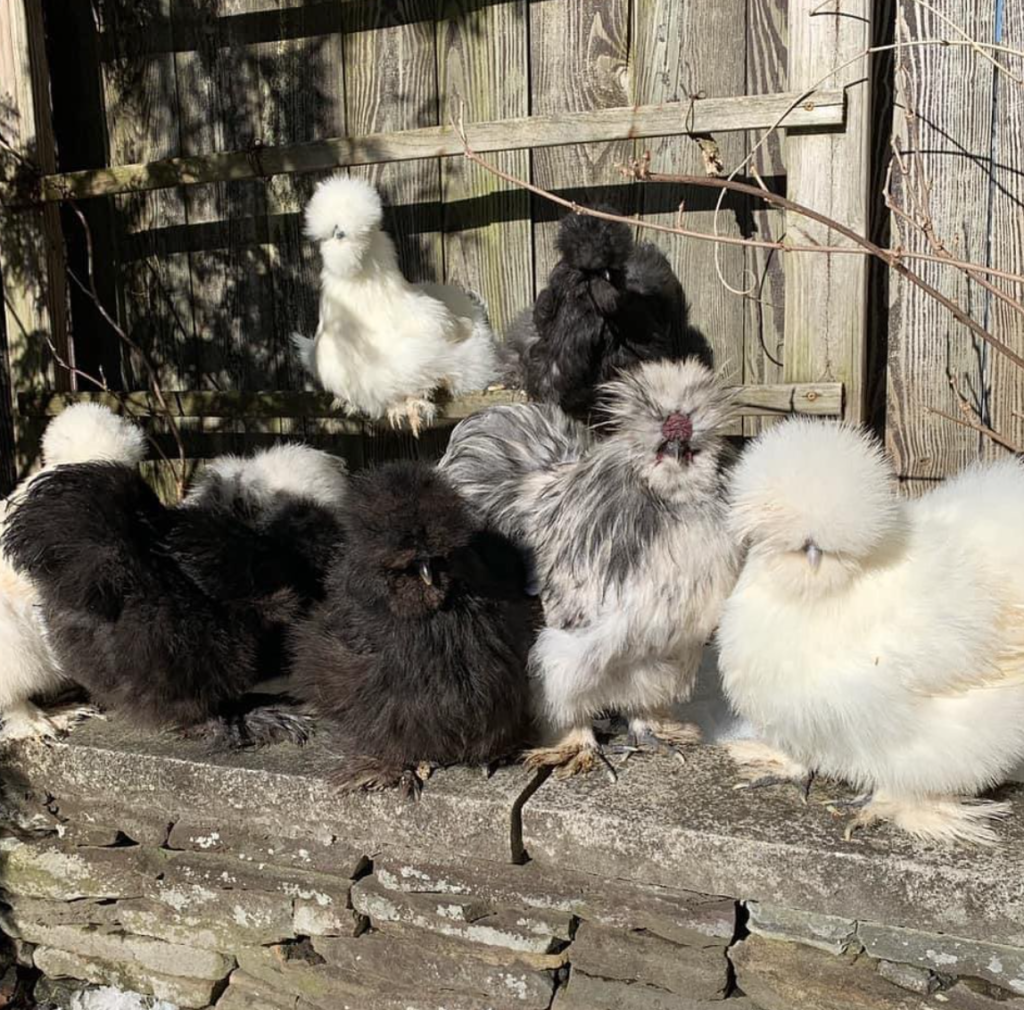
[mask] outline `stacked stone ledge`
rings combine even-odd
[[[306,748],[212,757],[177,741],[147,738],[96,723],[50,749],[21,744],[2,753],[6,834],[0,841],[1,930],[11,938],[4,979],[33,972],[40,1004],[87,1008],[93,986],[140,994],[125,1007],[320,1010],[821,1010],[1024,1010],[1024,880],[1020,820],[1010,821],[1006,849],[964,858],[881,833],[846,846],[826,812],[795,807],[786,795],[736,798],[723,756],[707,748],[683,767],[657,757],[633,759],[615,787],[597,780],[540,783],[521,769],[504,769],[489,781],[468,769],[437,773],[416,805],[390,795],[338,797],[324,778],[337,757],[326,739]]]

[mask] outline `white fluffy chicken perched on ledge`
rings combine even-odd
[[[55,690],[70,682],[47,642],[43,624],[38,616],[39,595],[31,579],[16,570],[5,553],[0,550],[0,720],[0,739],[51,738],[70,728],[79,718],[96,711],[90,707],[74,707],[46,714],[30,700],[33,695]],[[43,469],[25,480],[10,498],[0,503],[0,534],[6,527],[11,507],[17,503],[41,474],[48,473],[58,466],[93,461],[107,461],[134,468],[145,456],[146,446],[143,431],[127,419],[117,416],[101,404],[84,403],[71,406],[49,423],[42,441]]]
[[[319,183],[305,210],[305,235],[318,242],[322,259],[319,327],[313,340],[297,334],[292,337],[305,367],[349,409],[375,418],[386,417],[395,428],[406,422],[414,435],[434,418],[437,410],[429,395],[444,386],[453,396],[484,388],[497,377],[498,363],[494,337],[482,306],[461,289],[440,284],[411,284],[401,273],[393,240],[381,228],[383,214],[380,196],[373,186],[359,178],[337,175]]]
[[[800,419],[771,428],[745,453],[733,476],[734,526],[750,547],[747,560],[718,632],[723,683],[734,708],[758,727],[770,748],[744,768],[750,777],[799,778],[812,771],[845,780],[865,792],[847,805],[859,811],[846,830],[886,819],[916,837],[990,844],[996,839],[990,820],[1006,815],[1008,805],[974,797],[1005,779],[1024,751],[1024,467],[1014,459],[972,466],[920,500],[902,501],[890,489],[891,469],[879,443],[856,427]]]

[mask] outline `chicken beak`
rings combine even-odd
[[[429,587],[433,586],[434,579],[429,560],[422,560],[418,562],[418,569],[420,577],[425,584]]]
[[[807,559],[812,571],[817,571],[820,565],[822,558],[822,550],[812,543],[807,545],[804,549]]]
[[[678,461],[682,456],[684,449],[684,445],[678,440],[672,439],[665,443],[662,450],[663,455],[667,455]]]

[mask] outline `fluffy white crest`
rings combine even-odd
[[[866,559],[894,530],[899,522],[899,507],[890,485],[891,467],[880,444],[866,430],[847,424],[794,417],[767,430],[746,449],[733,473],[731,482],[732,522],[737,534],[752,543],[780,553],[800,550],[808,543],[816,545],[821,551],[852,559]]]
[[[261,451],[250,457],[227,455],[211,461],[190,491],[186,502],[208,501],[213,494],[228,498],[243,497],[268,500],[280,495],[309,500],[325,507],[334,507],[342,503],[347,489],[347,474],[343,459],[305,445],[284,443]]]
[[[115,414],[105,406],[95,403],[79,403],[68,408],[50,422],[43,437],[42,444],[43,457],[46,467],[91,461],[109,461],[135,466],[146,456],[145,434],[132,422]]]
[[[344,278],[358,272],[375,242],[390,247],[390,240],[379,231],[383,218],[383,213],[380,195],[372,185],[362,179],[339,174],[323,181],[318,185],[305,210],[305,235],[319,243],[324,272],[329,276]]]

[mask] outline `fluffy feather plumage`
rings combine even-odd
[[[324,567],[340,536],[337,512],[345,487],[340,462],[306,447],[277,447],[247,460],[226,459],[215,463],[183,504],[165,508],[134,469],[115,463],[90,463],[60,467],[38,478],[14,512],[3,538],[10,559],[34,581],[41,599],[51,646],[68,675],[85,686],[97,701],[144,725],[194,728],[208,721],[210,734],[219,739],[233,703],[260,678],[279,672],[283,627],[323,592]],[[251,743],[278,730],[302,734],[302,721],[287,721],[266,713],[235,724],[233,735]],[[305,493],[307,482],[316,489],[314,497]]]
[[[872,795],[851,826],[885,818],[917,836],[987,842],[995,838],[987,820],[1006,811],[1002,804],[975,802],[973,796],[1002,780],[1024,753],[1024,539],[1019,522],[1024,510],[1024,468],[1014,460],[973,466],[918,501],[900,501],[890,488],[891,470],[878,443],[857,428],[795,419],[768,431],[743,456],[732,479],[736,529],[749,543],[749,557],[726,608],[719,636],[724,685],[735,708],[757,726],[790,776],[810,769],[845,780]]]
[[[680,360],[693,355],[710,364],[710,352],[702,337],[688,325],[688,310],[681,286],[663,253],[651,244],[634,245],[628,225],[584,215],[569,215],[561,222],[556,244],[561,257],[549,276],[548,286],[539,294],[532,311],[517,318],[510,327],[509,344],[519,363],[506,371],[506,381],[520,383],[536,401],[556,403],[570,415],[585,421],[596,406],[597,386],[615,377],[618,372],[646,361]]]
[[[37,613],[38,596],[30,578],[15,570],[5,552],[0,551],[0,654],[4,656],[0,671],[0,714],[3,718],[2,738],[51,737],[69,726],[84,710],[79,709],[47,715],[29,700],[31,696],[59,689],[67,680],[59,663],[48,647]],[[108,460],[135,467],[145,454],[145,440],[141,429],[98,404],[78,404],[67,409],[48,425],[42,441],[43,474],[61,465],[93,460]],[[24,481],[10,498],[0,504],[0,535],[6,525],[10,511],[38,477],[38,473]]]
[[[483,306],[464,291],[444,284],[411,285],[400,272],[394,243],[381,228],[383,214],[379,193],[359,178],[337,175],[320,183],[305,210],[305,234],[319,243],[322,260],[320,318],[315,338],[293,337],[303,362],[322,385],[352,409],[376,418],[387,416],[395,426],[406,420],[414,434],[437,413],[429,395],[440,386],[455,395],[485,387],[495,379],[498,367],[494,339]]]
[[[538,762],[563,764],[568,772],[590,768],[598,752],[590,721],[600,712],[613,708],[630,715],[633,734],[681,744],[692,737],[682,727],[667,725],[666,709],[691,691],[703,647],[715,627],[721,606],[735,579],[736,557],[727,531],[719,468],[730,404],[726,391],[700,362],[646,364],[603,387],[601,393],[610,435],[593,445],[587,430],[550,405],[522,405],[493,408],[462,421],[455,429],[441,467],[489,523],[522,545],[530,554],[543,600],[546,624],[531,655],[531,667],[540,684],[547,722],[564,735],[560,746],[537,756]]]
[[[517,550],[503,537],[483,531],[445,478],[423,463],[396,463],[354,478],[344,521],[347,548],[331,570],[327,598],[295,635],[295,674],[299,693],[339,726],[349,760],[337,779],[346,788],[382,788],[400,783],[418,790],[417,764],[488,763],[521,747],[530,722],[525,660],[531,643],[531,604],[525,593],[525,567]]]

